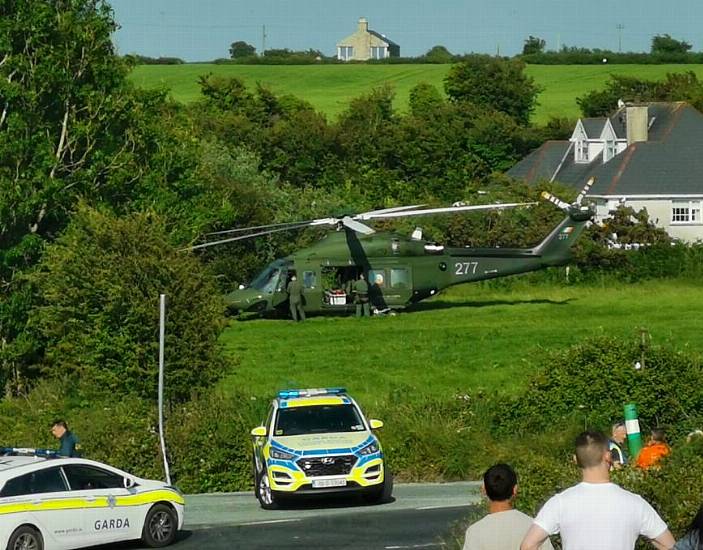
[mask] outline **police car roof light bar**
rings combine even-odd
[[[347,393],[346,389],[341,387],[335,387],[333,388],[318,388],[300,389],[282,390],[278,392],[278,397],[282,399],[288,399],[302,397],[306,397],[326,395],[339,395]]]
[[[8,447],[0,447],[0,455],[11,456],[33,456],[47,458],[55,458],[59,456],[57,451],[50,449],[21,448]]]

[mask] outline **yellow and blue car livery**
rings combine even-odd
[[[382,446],[372,430],[383,426],[379,420],[366,420],[355,401],[341,388],[281,391],[271,405],[266,424],[254,429],[254,457],[255,493],[263,508],[275,508],[282,497],[304,494],[313,494],[333,492],[361,492],[368,501],[389,499],[392,481],[385,467]]]
[[[100,462],[77,458],[47,458],[45,453],[28,454],[29,449],[0,449],[0,549],[33,548],[37,550],[60,550],[86,547],[141,538],[148,547],[162,547],[173,541],[184,520],[184,497],[177,489],[159,481],[138,478]]]

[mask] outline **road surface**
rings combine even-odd
[[[466,517],[472,507],[480,503],[479,484],[470,482],[440,484],[397,484],[394,491],[394,502],[381,505],[366,505],[356,498],[329,498],[292,504],[283,510],[263,511],[251,492],[186,496],[186,525],[173,548],[179,550],[203,549],[220,550],[239,548],[256,550],[263,549],[368,549],[372,550],[441,549],[440,538],[447,534],[455,522]],[[101,546],[101,550],[137,550],[143,547],[138,543]]]

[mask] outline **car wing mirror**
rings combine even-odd
[[[128,477],[124,477],[123,480],[123,484],[125,489],[130,489],[134,488],[137,484],[135,480],[132,478]]]
[[[382,428],[385,424],[380,420],[374,419],[370,419],[369,422],[371,429],[374,430]]]
[[[265,426],[259,426],[251,430],[251,435],[255,437],[264,437],[267,435],[267,431]]]

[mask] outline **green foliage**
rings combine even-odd
[[[544,50],[547,42],[543,39],[530,35],[524,42],[522,53],[523,55],[536,54],[542,53]]]
[[[652,38],[651,45],[651,54],[685,54],[692,48],[691,44],[681,40],[677,40],[673,38],[668,34],[661,35],[657,34]]]
[[[225,396],[215,391],[178,407],[168,418],[167,435],[174,480],[182,490],[189,492],[216,492],[246,490],[252,487],[252,452],[250,430],[260,424],[264,418],[268,401],[251,399],[239,396]]]
[[[606,337],[594,338],[561,352],[556,352],[543,368],[533,377],[527,389],[522,395],[505,406],[499,417],[503,429],[510,433],[523,433],[574,425],[595,426],[605,429],[615,420],[623,417],[623,405],[632,401],[637,404],[643,429],[659,426],[667,427],[672,434],[687,433],[698,427],[703,406],[703,394],[698,390],[703,374],[700,361],[682,353],[649,345],[647,337],[622,341]],[[639,369],[635,368],[636,361],[645,366]]]
[[[576,100],[584,116],[589,117],[608,116],[612,114],[616,108],[618,100],[639,102],[656,101],[687,101],[698,109],[703,109],[703,84],[694,72],[689,71],[684,73],[667,73],[665,80],[654,81],[618,75],[611,75],[605,89],[601,91],[592,91]]]
[[[160,292],[168,297],[168,320],[165,361],[168,366],[167,396],[174,400],[185,400],[194,391],[208,386],[226,369],[216,339],[222,327],[222,306],[215,288],[196,259],[170,245],[162,220],[152,214],[136,214],[122,218],[83,206],[78,211],[64,234],[47,249],[39,271],[32,277],[42,298],[41,306],[33,312],[32,323],[46,341],[45,370],[55,376],[67,376],[88,381],[101,390],[153,398],[158,371],[158,302]]]
[[[255,47],[243,41],[234,41],[230,46],[229,51],[231,59],[236,59],[255,55],[256,49]]]
[[[426,52],[423,56],[426,62],[443,64],[452,62],[454,57],[452,53],[443,45],[435,45]]]
[[[487,56],[476,55],[468,58],[452,67],[445,80],[445,91],[453,101],[470,103],[502,112],[514,118],[518,123],[527,124],[537,102],[537,95],[540,90],[533,78],[526,75],[524,63],[518,59],[503,59]]]

